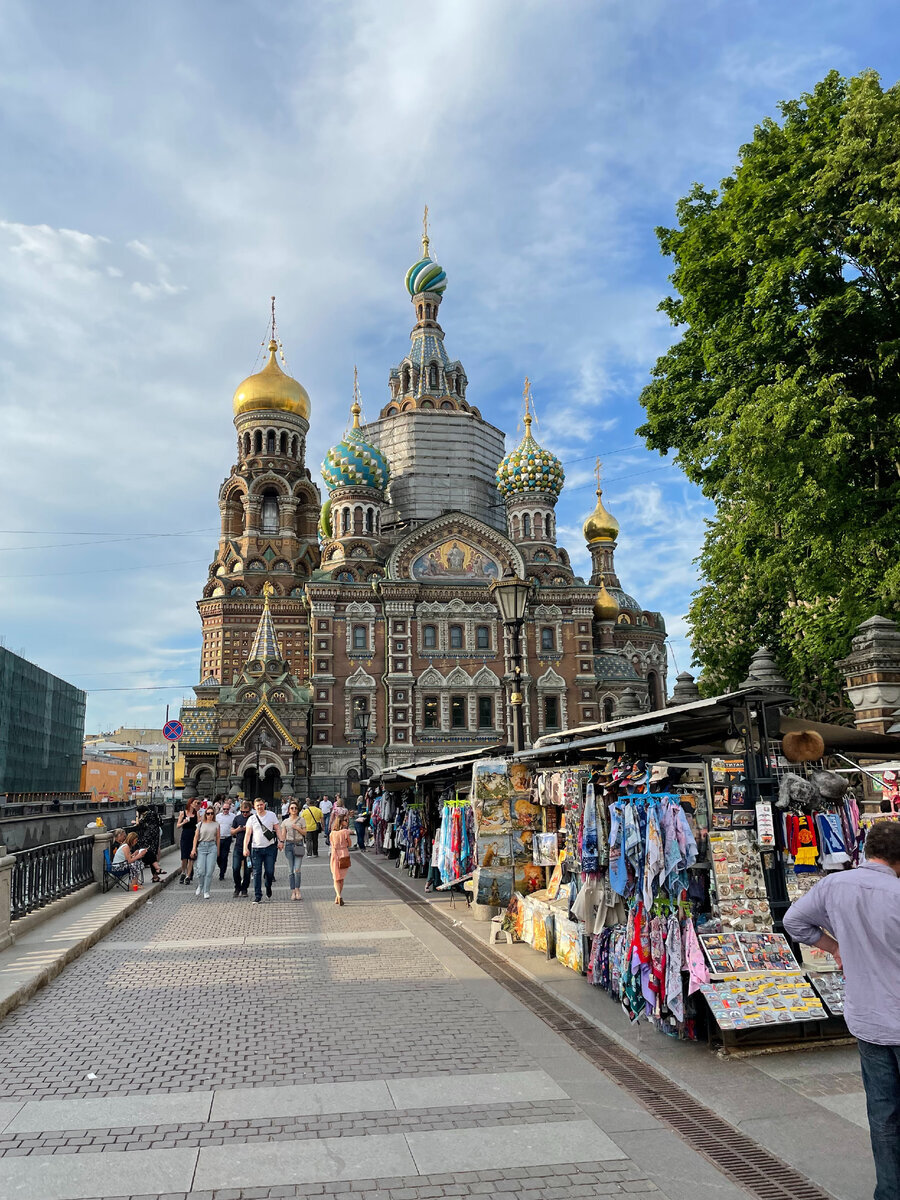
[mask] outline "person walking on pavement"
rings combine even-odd
[[[317,806],[307,797],[304,803],[301,814],[305,824],[306,840],[306,852],[312,857],[318,857],[318,847],[319,835],[323,827],[323,815],[321,809]]]
[[[251,805],[249,799],[243,799],[240,806],[240,810],[233,820],[232,827],[233,848],[232,853],[232,874],[234,885],[234,898],[247,897],[251,871],[250,859],[244,855],[246,831],[246,827],[251,814]]]
[[[235,815],[232,811],[232,803],[230,799],[226,798],[215,818],[220,832],[220,840],[218,857],[217,861],[220,881],[224,880],[226,871],[228,867],[232,842],[232,831]]]
[[[354,821],[357,842],[356,849],[365,851],[366,847],[365,842],[370,816],[366,797],[361,794],[357,802]]]
[[[878,820],[869,829],[865,843],[866,860],[855,869],[833,872],[790,906],[783,919],[785,929],[795,940],[833,954],[845,977],[844,1016],[850,1032],[857,1038],[876,1175],[875,1200],[900,1200],[900,822]]]
[[[254,903],[262,903],[262,877],[264,871],[267,900],[271,900],[277,849],[277,837],[278,819],[274,813],[267,811],[266,801],[258,796],[254,801],[254,810],[249,819],[245,836],[244,856],[250,858],[254,875]]]
[[[336,819],[333,815],[330,843],[330,866],[334,884],[336,905],[344,906],[342,894],[345,878],[351,862],[350,852],[351,838],[348,826],[349,822],[349,814],[344,810]]]
[[[280,828],[280,843],[285,853],[289,869],[289,884],[291,891],[290,900],[301,900],[301,870],[302,860],[308,849],[309,836],[307,823],[300,811],[299,803],[295,800],[291,800],[288,805],[288,810]]]
[[[204,899],[210,899],[210,890],[220,846],[220,832],[213,807],[210,803],[204,810],[202,819],[197,826],[191,857],[197,861],[198,886],[196,890],[196,896],[203,895]]]
[[[176,827],[180,832],[181,873],[179,881],[182,885],[192,882],[194,865],[192,855],[198,819],[197,815],[196,800],[188,799],[185,803],[183,810],[179,813]]]
[[[327,794],[320,799],[322,800],[315,802],[322,814],[322,818],[323,830],[326,844],[328,844],[329,836],[329,832],[330,816],[333,806],[332,802]]]

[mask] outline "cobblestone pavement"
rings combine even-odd
[[[549,1200],[658,1191],[658,1181],[604,1131],[603,1111],[617,1129],[652,1129],[657,1123],[382,886],[363,868],[351,873],[344,909],[334,906],[325,858],[304,864],[304,901],[289,903],[282,863],[272,903],[233,900],[229,883],[217,883],[210,901],[175,882],[0,1024],[0,1041],[7,1049],[0,1086],[0,1195],[31,1200],[92,1200],[126,1196],[157,1200],[337,1196],[352,1200],[421,1200],[501,1194],[511,1200]],[[720,1200],[736,1200],[740,1193],[723,1179]]]

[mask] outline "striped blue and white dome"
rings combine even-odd
[[[353,404],[354,424],[341,441],[327,452],[321,470],[322,476],[329,492],[341,486],[368,487],[384,491],[390,479],[390,468],[387,460],[381,452],[365,440],[359,427],[359,405]]]
[[[410,267],[406,275],[406,285],[410,295],[415,296],[424,292],[429,291],[441,294],[445,291],[447,284],[447,277],[443,268],[429,257],[425,256]]]

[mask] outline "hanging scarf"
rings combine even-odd
[[[583,875],[595,876],[599,871],[599,861],[597,815],[594,786],[589,782],[586,788],[582,832],[581,869]]]

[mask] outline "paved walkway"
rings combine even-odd
[[[348,1200],[420,1200],[493,1194],[532,1200],[654,1192],[674,1200],[737,1200],[744,1195],[386,888],[362,863],[352,869],[343,910],[333,905],[326,858],[304,865],[304,901],[289,903],[282,864],[272,904],[233,900],[226,882],[205,902],[176,882],[116,928],[0,1024],[5,1069],[0,1084],[0,1197],[39,1200],[138,1197],[232,1200],[340,1195]]]

